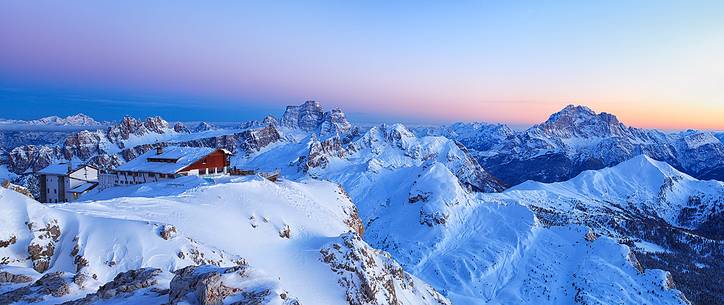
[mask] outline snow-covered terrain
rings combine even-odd
[[[584,170],[598,169],[614,165],[641,154],[646,154],[658,160],[664,161],[678,169],[700,179],[713,179],[724,180],[724,143],[710,132],[690,130],[684,132],[666,133],[661,131],[636,128],[624,125],[614,115],[607,113],[597,113],[585,106],[569,105],[560,111],[551,115],[548,120],[522,131],[515,131],[505,125],[480,123],[460,123],[433,128],[420,128],[415,130],[419,134],[444,136],[458,141],[465,145],[487,170],[507,184],[514,185],[530,180],[549,182],[563,181],[574,177]]]
[[[666,163],[641,155],[609,168],[593,171],[585,171],[569,181],[548,184],[529,181],[514,187],[501,194],[491,195],[480,195],[487,201],[497,202],[501,200],[521,203],[531,208],[542,222],[552,226],[565,226],[571,224],[577,224],[589,226],[595,235],[609,236],[631,247],[637,254],[643,265],[647,267],[663,268],[672,272],[674,280],[690,299],[702,304],[717,303],[724,301],[719,283],[708,281],[711,276],[720,277],[722,273],[720,263],[724,258],[724,244],[721,226],[724,213],[724,183],[715,180],[701,181],[678,171]]]
[[[536,201],[536,205],[543,208],[572,212],[580,201],[586,201],[586,208],[596,208],[623,209],[629,211],[638,211],[656,216],[675,226],[695,230],[708,220],[710,215],[715,215],[724,211],[724,183],[715,180],[700,181],[680,172],[664,162],[654,160],[648,156],[640,155],[615,166],[596,171],[585,171],[569,181],[549,184],[529,181],[511,188],[508,193],[526,193],[520,196]],[[570,201],[562,200],[563,195]]]
[[[0,208],[11,212],[0,217],[0,283],[0,303],[13,299],[51,303],[76,300],[74,304],[99,304],[240,301],[263,304],[648,304],[722,303],[724,294],[710,278],[720,276],[724,254],[721,231],[724,192],[722,182],[698,180],[676,168],[716,174],[721,142],[715,135],[696,131],[666,133],[626,127],[610,114],[598,114],[584,107],[569,106],[545,122],[521,133],[499,124],[460,123],[449,126],[409,129],[401,124],[354,127],[339,108],[325,111],[318,102],[308,101],[298,106],[289,106],[281,117],[224,126],[201,122],[190,128],[155,117],[140,120],[128,117],[104,130],[74,132],[51,144],[23,145],[8,150],[3,173],[17,184],[35,186],[32,172],[54,161],[70,159],[89,162],[103,168],[114,168],[139,156],[157,144],[219,148],[233,151],[231,166],[259,172],[281,171],[281,179],[275,183],[256,176],[186,177],[170,181],[90,191],[73,204],[43,205],[8,189],[0,189]],[[493,174],[502,170],[507,178],[533,177],[558,183],[525,182],[504,191],[510,185]]]
[[[395,243],[401,265],[391,256],[370,247],[359,236],[379,241],[380,227],[372,225],[373,233],[365,232],[355,206],[341,187],[333,183],[311,180],[272,182],[253,176],[248,177],[206,179],[188,177],[169,182],[113,188],[88,194],[84,202],[45,206],[10,190],[0,190],[3,206],[1,239],[9,244],[0,249],[0,257],[6,264],[1,271],[30,277],[28,283],[41,277],[40,271],[60,278],[55,280],[67,287],[55,292],[17,290],[29,284],[16,283],[4,288],[3,300],[28,300],[37,298],[49,304],[80,298],[90,293],[103,294],[105,283],[117,280],[119,272],[135,271],[132,278],[151,272],[141,268],[154,268],[153,284],[139,287],[137,292],[117,293],[109,298],[114,302],[157,302],[169,300],[180,294],[173,285],[182,275],[199,271],[176,271],[187,266],[201,264],[210,268],[244,266],[252,271],[226,276],[226,271],[220,271],[225,287],[239,287],[240,291],[266,289],[271,301],[282,302],[281,296],[307,304],[396,304],[447,304],[448,300],[431,287],[437,287],[456,304],[501,303],[557,304],[599,300],[605,302],[681,304],[683,300],[664,271],[640,270],[629,249],[607,238],[586,241],[586,228],[571,226],[551,229],[541,226],[531,211],[521,205],[504,203],[484,203],[460,187],[452,196],[462,201],[456,215],[443,224],[418,223],[418,215],[405,213],[406,206],[425,205],[426,198],[417,203],[396,203],[379,213],[380,223],[388,223],[389,237],[403,242]],[[244,297],[227,291],[229,300]],[[428,185],[441,177],[431,176]],[[47,279],[30,287],[41,286]]]
[[[293,298],[304,304],[341,304],[355,298],[361,303],[398,304],[448,304],[447,300],[421,281],[406,273],[386,254],[369,248],[358,236],[362,231],[355,208],[339,187],[333,183],[314,181],[274,183],[258,177],[206,179],[189,177],[168,183],[116,188],[91,194],[87,199],[95,200],[74,204],[46,206],[8,190],[0,190],[2,208],[0,240],[9,242],[0,249],[1,271],[30,276],[28,283],[46,274],[62,272],[60,282],[69,287],[55,295],[43,295],[43,291],[25,294],[13,289],[25,285],[19,282],[10,287],[3,286],[2,303],[12,300],[27,301],[38,296],[42,302],[51,304],[82,297],[114,279],[118,273],[145,268],[159,269],[157,283],[150,285],[159,288],[141,293],[120,293],[112,297],[117,303],[166,302],[178,294],[173,282],[181,275],[181,268],[193,265],[252,268],[251,272],[232,271],[239,274],[223,281],[228,287],[238,287],[225,302],[244,297],[262,287],[268,287],[269,304],[279,304]],[[162,195],[154,189],[170,190]]]
[[[365,228],[364,239],[373,246],[387,251],[412,273],[441,290],[456,304],[501,303],[556,304],[598,300],[607,303],[683,303],[679,292],[665,288],[671,280],[665,272],[652,270],[640,271],[631,250],[608,237],[586,242],[587,229],[573,225],[566,225],[559,228],[547,228],[540,224],[532,211],[501,194],[478,195],[466,187],[464,181],[476,166],[454,142],[442,137],[417,137],[401,125],[371,127],[357,140],[345,145],[341,141],[307,138],[297,142],[275,144],[246,158],[234,161],[241,167],[265,169],[280,168],[287,177],[311,177],[339,182],[357,205]],[[620,290],[610,290],[611,282]],[[580,282],[570,281],[578,277]]]

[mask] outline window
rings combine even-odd
[[[57,190],[55,188],[53,191],[54,194],[57,194]]]

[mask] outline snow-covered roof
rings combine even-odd
[[[70,172],[74,172],[79,169],[85,166],[87,166],[81,162],[75,161],[70,161],[71,165],[71,171],[68,170],[68,162],[64,162],[52,164],[37,172],[41,174],[52,175],[66,175]]]
[[[163,152],[159,154],[153,149],[126,163],[116,168],[117,171],[142,172],[149,172],[167,174],[173,174],[214,152],[217,149],[206,147],[183,147],[171,146],[163,148]],[[148,159],[161,159],[174,160],[174,162],[159,162],[149,161]]]
[[[77,193],[82,193],[89,190],[93,188],[97,185],[97,183],[89,182],[85,182],[71,189],[70,192]]]

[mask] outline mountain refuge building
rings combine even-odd
[[[173,179],[180,176],[197,175],[203,176],[221,174],[226,174],[229,168],[231,152],[225,149],[204,147],[183,147],[175,146],[163,147],[159,146],[125,163],[108,172],[101,175],[100,180],[101,188],[130,185]]]
[[[46,203],[73,202],[82,194],[94,188],[98,185],[98,169],[93,166],[72,161],[67,162],[52,164],[44,168],[39,171],[39,181],[40,201]]]

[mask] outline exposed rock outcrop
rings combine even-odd
[[[166,225],[161,226],[159,230],[159,233],[162,238],[166,240],[169,240],[173,238],[178,234],[177,230],[175,226],[166,224]]]
[[[106,300],[117,298],[126,298],[133,294],[138,290],[156,286],[158,283],[158,277],[163,271],[156,268],[141,268],[120,273],[110,282],[103,285],[94,293],[86,295],[84,298],[64,303],[62,305],[87,305]],[[156,289],[155,293],[160,294],[167,293],[161,289]]]
[[[319,141],[314,135],[309,146],[309,150],[304,167],[305,170],[311,168],[321,167],[322,168],[326,167],[330,159],[335,157],[340,158],[344,157],[347,153],[347,152],[339,136],[334,136],[321,141]]]
[[[57,220],[52,219],[43,226],[45,227],[38,227],[38,225],[34,223],[28,223],[28,227],[35,236],[29,245],[27,250],[35,270],[40,273],[45,272],[50,267],[50,263],[55,253],[56,243],[60,240],[61,234],[60,227]]]
[[[340,236],[340,241],[329,244],[320,250],[322,258],[339,277],[338,283],[346,289],[346,301],[351,305],[374,304],[450,304],[449,300],[428,285],[418,280],[404,271],[400,265],[392,259],[388,253],[371,248],[356,234],[351,232]]]
[[[25,303],[33,303],[41,301],[48,297],[61,297],[69,294],[71,290],[69,282],[70,275],[62,272],[53,272],[44,275],[32,284],[5,293],[0,295],[0,304]]]
[[[251,284],[245,283],[251,280],[248,274],[250,270],[249,266],[245,265],[230,267],[217,267],[205,265],[201,266],[189,266],[176,271],[170,284],[169,305],[182,303],[197,304],[223,304],[228,299],[233,299],[234,304],[269,304],[273,298],[282,299],[285,304],[299,304],[294,299],[289,297],[284,291],[279,291],[276,287],[262,284]]]
[[[0,271],[0,284],[5,283],[26,283],[32,281],[32,278],[29,276],[21,274],[15,274],[8,272],[4,271]]]
[[[270,124],[265,127],[257,129],[246,130],[240,133],[234,134],[238,140],[239,146],[244,152],[253,152],[258,151],[262,148],[270,144],[281,140],[281,135],[275,124]]]

